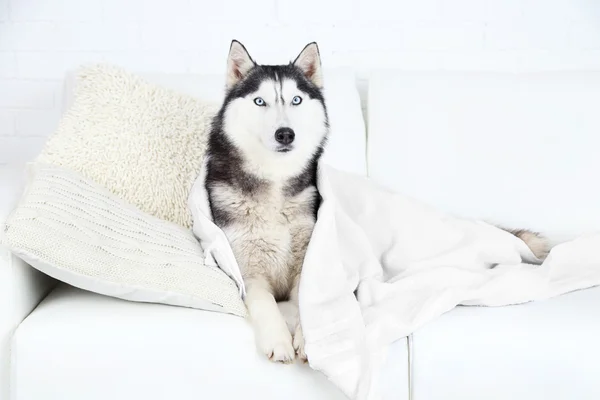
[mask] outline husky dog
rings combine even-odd
[[[288,300],[297,307],[299,279],[306,249],[315,223],[320,199],[316,186],[317,165],[328,135],[328,115],[322,91],[323,81],[318,47],[316,43],[309,43],[294,61],[286,65],[260,65],[254,62],[243,45],[234,39],[228,55],[225,100],[212,125],[206,162],[205,183],[213,220],[225,233],[240,267],[247,292],[245,301],[255,333],[258,349],[274,362],[289,363],[297,357],[306,362],[302,329],[298,317],[293,322],[291,332],[277,304],[278,301]],[[541,237],[529,230],[509,231],[527,243],[537,257],[542,258],[547,254],[547,242]]]
[[[323,83],[319,51],[316,43],[309,43],[293,62],[286,65],[260,65],[254,62],[243,45],[235,39],[231,45],[227,63],[226,96],[222,107],[214,119],[209,140],[205,182],[213,221],[225,232],[241,270],[247,293],[245,301],[255,333],[258,348],[270,359],[277,362],[290,363],[298,356],[302,361],[306,361],[302,331],[299,320],[295,321],[292,335],[276,302],[287,300],[297,306],[299,279],[306,249],[315,223],[319,200],[316,184],[317,165],[328,134],[328,116],[322,91]]]

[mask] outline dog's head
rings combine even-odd
[[[222,111],[223,127],[227,135],[242,151],[258,156],[285,158],[300,160],[308,160],[320,149],[325,140],[328,130],[327,112],[322,91],[323,81],[318,47],[316,43],[309,43],[292,63],[281,65],[260,65],[255,62],[241,43],[234,40],[231,45],[227,65],[227,93]]]

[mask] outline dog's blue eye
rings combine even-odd
[[[302,98],[298,96],[295,96],[292,100],[292,104],[294,105],[298,105],[302,102]]]
[[[258,97],[254,99],[254,103],[258,106],[265,106],[266,103],[265,102],[262,98]]]

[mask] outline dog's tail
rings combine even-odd
[[[512,229],[500,228],[512,234],[520,239],[525,242],[537,258],[542,260],[545,259],[550,251],[551,247],[550,241],[545,237],[539,233],[524,229],[518,229],[510,230]]]

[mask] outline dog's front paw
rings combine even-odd
[[[305,351],[305,342],[301,326],[300,324],[297,324],[293,340],[293,346],[296,354],[301,362],[306,363],[307,361],[307,357]]]
[[[262,332],[258,338],[258,344],[259,348],[271,361],[281,363],[288,364],[293,362],[295,357],[295,351],[292,342],[292,337],[287,329],[284,331],[280,331]]]

